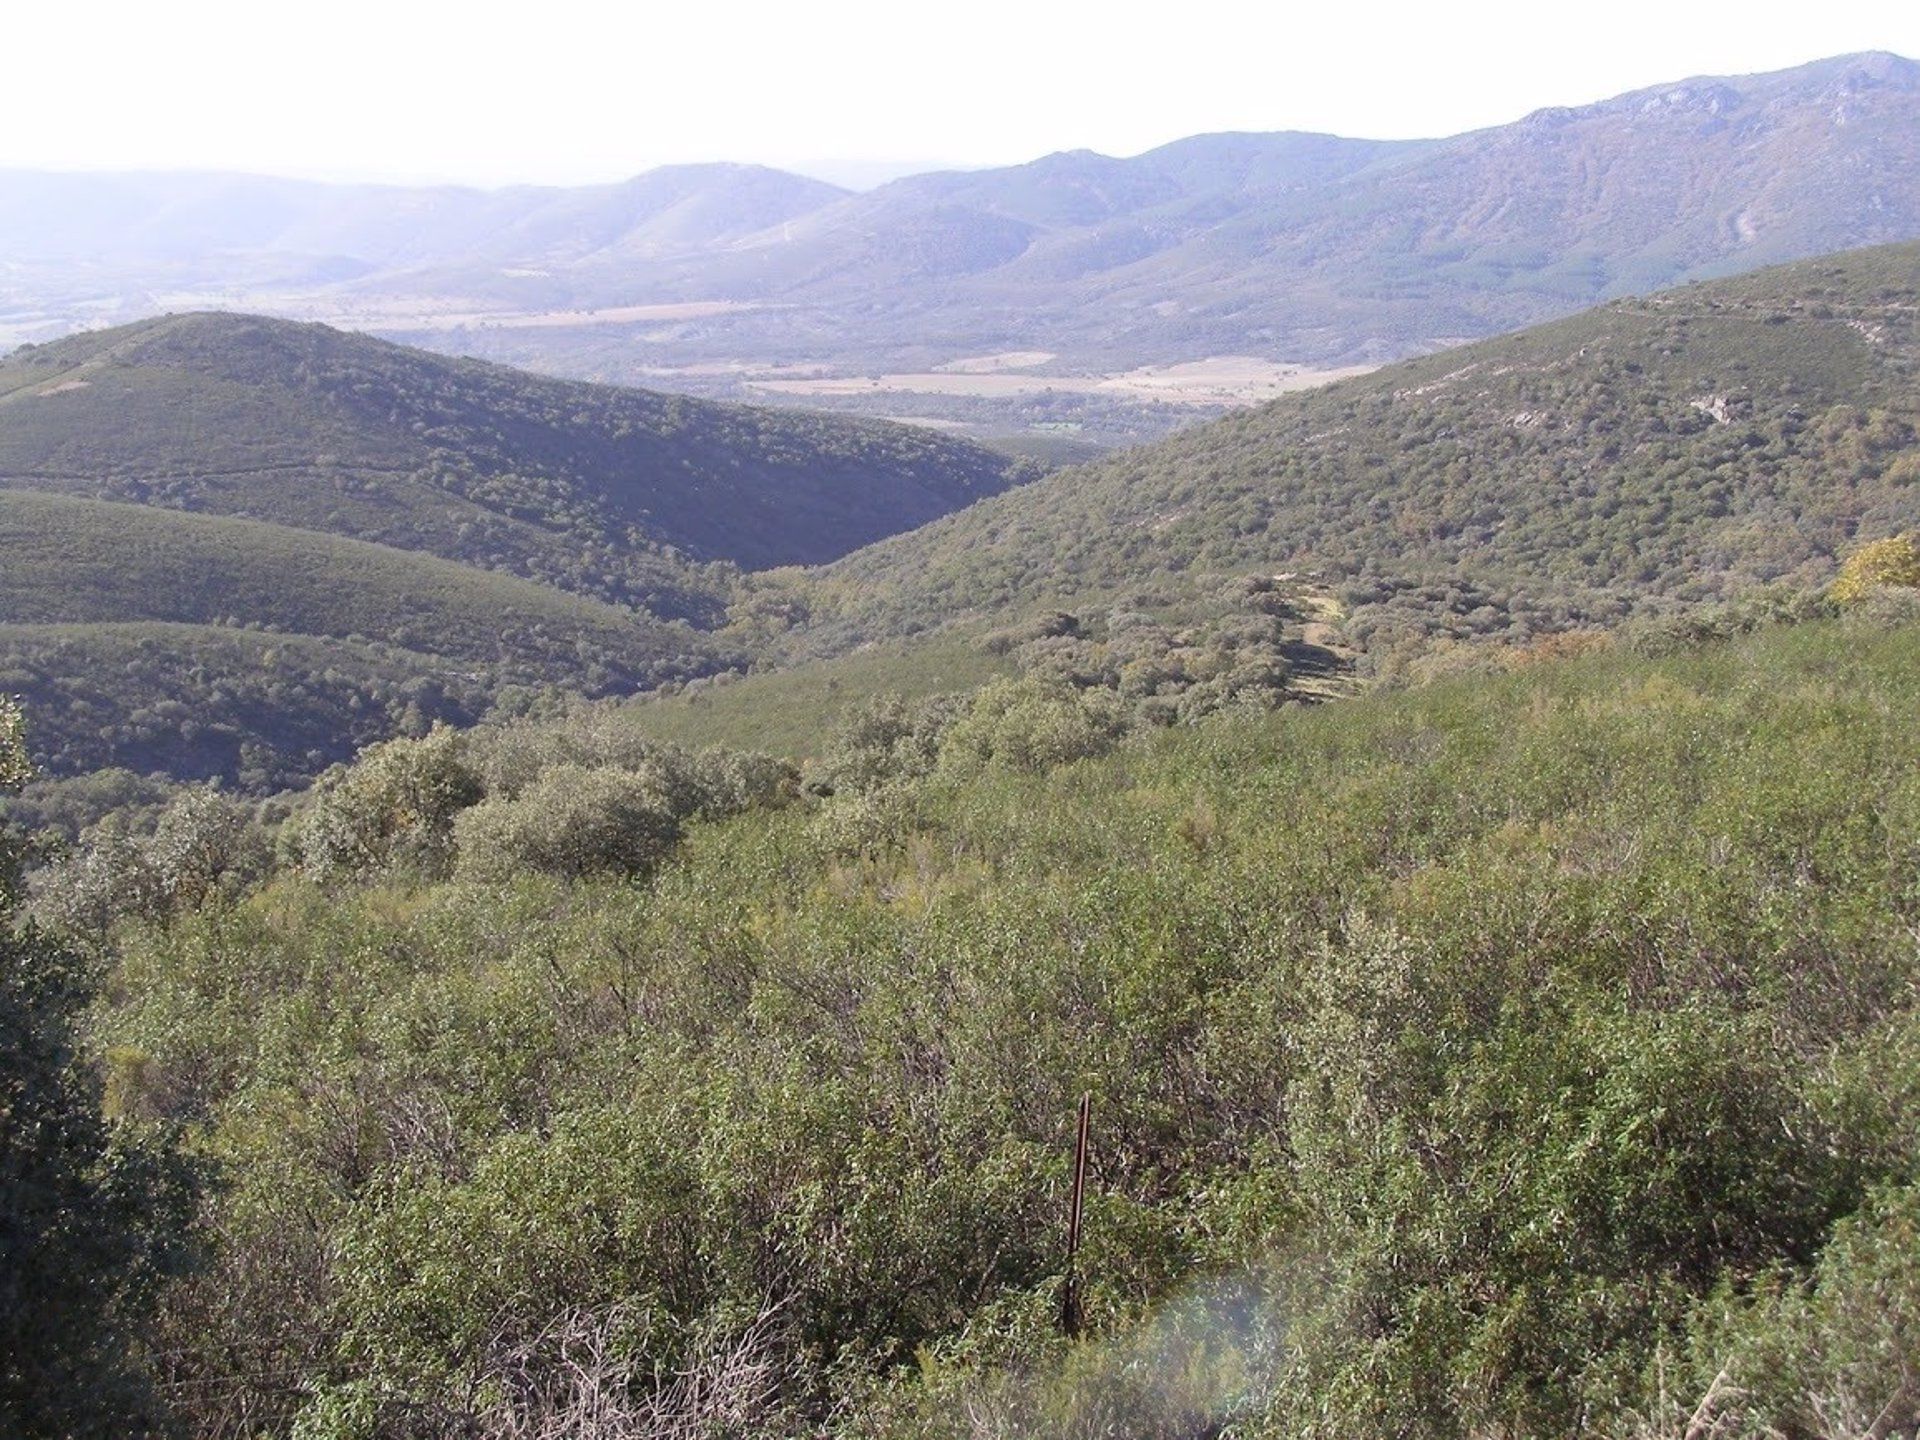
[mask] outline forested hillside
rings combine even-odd
[[[62,496],[0,491],[0,694],[17,695],[35,716],[34,755],[52,773],[72,776],[106,764],[163,771],[183,779],[225,778],[263,792],[307,779],[366,743],[438,720],[472,722],[509,687],[557,686],[581,695],[627,693],[746,662],[740,647],[687,626],[441,559],[259,522]]]
[[[1861,251],[1609,305],[1569,320],[1395,366],[1309,394],[1293,396],[1045,480],[849,557],[820,573],[814,596],[826,644],[1134,590],[1190,593],[1236,573],[1301,570],[1331,582],[1351,612],[1348,637],[1378,653],[1442,638],[1515,637],[1616,622],[1629,614],[1725,597],[1764,583],[1817,584],[1856,537],[1894,533],[1920,522],[1920,246]]]
[[[9,483],[70,494],[0,496],[12,554],[3,615],[12,625],[250,625],[326,643],[274,651],[283,680],[354,718],[326,744],[308,720],[263,734],[267,710],[227,700],[260,689],[188,630],[146,633],[190,645],[180,662],[118,691],[85,667],[125,647],[125,634],[53,651],[48,630],[6,631],[14,687],[44,711],[39,754],[61,770],[104,762],[190,774],[305,776],[364,742],[436,719],[472,720],[502,685],[553,683],[594,695],[847,651],[870,640],[956,630],[955,644],[1059,611],[1071,630],[1038,648],[1108,643],[1109,614],[1172,627],[1162,649],[1206,652],[1248,575],[1284,576],[1271,603],[1377,672],[1416,661],[1437,641],[1520,639],[1707,603],[1770,584],[1820,584],[1852,541],[1920,524],[1919,247],[1859,252],[1635,300],[1302,395],[997,496],[816,571],[749,576],[641,538],[622,549],[605,495],[575,484],[621,406],[655,400],[458,365],[314,328],[205,316],[28,353],[0,405],[0,450],[42,468]],[[739,490],[688,483],[677,502],[715,527],[738,514]],[[522,402],[564,392],[613,407],[522,425]],[[554,589],[643,598],[693,618],[690,629]],[[156,718],[193,702],[221,742],[183,741]],[[379,464],[438,446],[453,469],[381,474]],[[877,658],[827,709],[888,686]],[[385,546],[315,535],[314,528],[385,537]],[[113,394],[135,398],[123,420],[98,408]],[[548,586],[475,569],[533,569]],[[326,653],[326,673],[283,673]],[[464,565],[395,548],[445,549]],[[804,495],[780,498],[819,518]]]
[[[0,577],[0,613],[20,623],[87,623],[150,620],[257,627],[286,633],[380,639],[482,664],[519,665],[527,677],[573,675],[588,691],[641,682],[648,660],[709,642],[678,626],[531,583],[385,547],[250,521],[121,504],[15,492],[0,494],[0,544],[8,561]]]
[[[248,794],[267,795],[304,786],[328,766],[350,758],[361,748],[397,734],[419,733],[436,721],[471,725],[515,688],[495,669],[387,644],[212,626],[144,622],[52,625],[0,625],[0,692],[18,698],[35,717],[30,750],[43,778],[35,791],[87,790],[95,772],[110,769],[159,782],[221,780]]]
[[[1894,591],[1848,615],[1701,642],[1642,628],[1573,660],[1515,653],[1508,672],[1271,716],[1234,706],[1194,725],[1129,728],[1094,690],[1000,679],[965,700],[870,710],[811,767],[663,749],[597,712],[392,743],[329,777],[276,837],[218,796],[182,796],[148,832],[104,829],[35,885],[35,912],[86,944],[111,936],[115,960],[86,1029],[112,1115],[219,1179],[172,1242],[202,1257],[159,1285],[157,1320],[133,1351],[161,1403],[194,1432],[380,1437],[699,1433],[856,1437],[1677,1435],[1692,1418],[1727,1433],[1854,1434],[1920,1419],[1896,1362],[1920,1298],[1913,865],[1920,859],[1920,628]],[[1060,1336],[1070,1127],[1083,1091],[1094,1112],[1080,1341]]]
[[[922,430],[736,407],[530,377],[311,326],[239,316],[191,314],[23,349],[0,365],[0,692],[19,695],[36,716],[35,755],[56,776],[109,765],[269,790],[301,781],[375,740],[444,720],[470,723],[515,688],[555,686],[580,696],[631,693],[749,663],[751,646],[722,635],[744,566],[824,558],[1002,488],[1015,477],[1005,458]]]
[[[408,349],[326,328],[236,315],[195,313],[19,349],[0,366],[0,484],[244,516],[432,553],[675,616],[710,618],[720,586],[699,562],[725,560],[748,568],[822,561],[1006,487],[1011,477],[1003,457],[923,429],[715,404],[649,392],[559,381]]]

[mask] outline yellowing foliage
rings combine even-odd
[[[1839,568],[1839,578],[1827,594],[1840,605],[1854,605],[1882,586],[1909,586],[1920,589],[1920,550],[1910,536],[1888,536],[1883,540],[1874,540],[1860,546]]]
[[[1829,591],[1830,598],[1840,604],[1858,603],[1878,587],[1895,586],[1920,588],[1920,549],[1910,536],[1895,536],[1868,543],[1854,552],[1843,565],[1840,574]]]

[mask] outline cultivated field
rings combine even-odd
[[[747,388],[761,393],[799,397],[838,397],[893,393],[999,399],[1062,393],[1104,396],[1116,399],[1207,408],[1255,404],[1282,394],[1308,389],[1370,371],[1370,365],[1323,369],[1247,356],[1224,356],[1103,374],[1067,375],[1036,373],[1036,368],[1055,358],[1043,351],[958,360],[925,372],[860,376],[742,377]]]

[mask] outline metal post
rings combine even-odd
[[[1066,1273],[1063,1289],[1061,1322],[1063,1331],[1069,1338],[1078,1337],[1082,1327],[1081,1303],[1076,1265],[1081,1237],[1089,1143],[1091,1092],[1082,1094],[1079,1104],[1069,1217]]]

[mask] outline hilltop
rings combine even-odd
[[[644,391],[556,380],[414,350],[316,325],[229,314],[188,314],[21,348],[0,364],[0,488],[31,488],[244,517],[414,549],[670,615],[710,620],[724,588],[703,566],[717,560],[748,568],[823,561],[1005,487],[1011,479],[1005,457],[922,429],[712,403]]]
[[[813,578],[825,645],[967,621],[998,623],[1027,609],[1131,593],[1191,594],[1230,574],[1305,571],[1333,582],[1349,610],[1348,636],[1384,650],[1406,637],[1517,635],[1612,623],[1631,613],[1719,598],[1767,583],[1818,584],[1854,536],[1892,533],[1920,523],[1920,245],[1866,250],[1615,303],[1561,322],[1393,366],[1310,394],[1293,396],[1045,480],[849,557]]]

